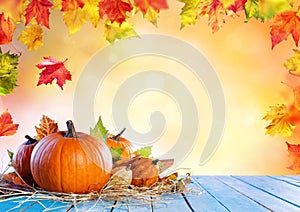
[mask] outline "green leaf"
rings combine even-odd
[[[111,149],[110,147],[110,151],[113,159],[113,162],[115,162],[121,159],[121,156],[123,152],[122,148],[118,147],[112,147]]]
[[[136,151],[139,156],[140,154],[140,156],[145,158],[149,158],[152,153],[152,146],[145,146],[147,147],[142,147],[142,148]]]
[[[138,37],[137,33],[136,32],[131,24],[127,22],[124,22],[121,24],[117,22],[110,23],[112,22],[108,21],[107,21],[104,26],[104,33],[107,41],[111,42],[109,43],[113,43],[118,39],[123,39],[133,37]]]
[[[11,54],[9,51],[3,54],[0,48],[0,95],[5,96],[8,94],[12,93],[15,87],[17,87],[17,78],[19,73],[17,71],[17,66],[19,63],[19,59],[20,55],[15,54]]]
[[[248,0],[245,5],[246,21],[253,17],[256,19],[260,19],[262,21],[268,20],[272,18],[274,15],[279,14],[286,11],[292,10],[292,4],[293,0],[275,0],[277,1],[271,0]]]
[[[105,143],[106,143],[106,140],[108,136],[108,131],[103,124],[101,117],[99,117],[99,119],[94,128],[95,129],[90,128],[90,135],[97,137],[97,138]]]
[[[181,10],[180,17],[181,15],[181,29],[189,25],[194,24],[195,24],[197,20],[197,16],[199,12],[197,8],[201,1],[199,0],[177,0],[183,3],[185,3],[184,7]]]
[[[8,164],[9,168],[10,167],[14,166],[12,165],[12,161],[14,153],[14,152],[11,151],[7,149],[8,155],[10,160]]]

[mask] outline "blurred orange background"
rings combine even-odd
[[[266,135],[264,128],[268,124],[261,119],[272,104],[292,102],[292,89],[280,82],[283,81],[292,85],[296,84],[298,79],[288,75],[282,64],[290,57],[294,55],[292,50],[295,46],[291,38],[281,43],[271,50],[270,28],[268,22],[264,23],[251,19],[248,23],[244,23],[245,18],[243,14],[238,17],[226,19],[226,23],[220,31],[213,33],[207,23],[207,19],[203,18],[193,25],[180,30],[180,12],[183,4],[175,1],[169,1],[169,10],[161,11],[157,28],[143,19],[142,15],[138,14],[130,20],[138,34],[154,33],[173,36],[188,42],[204,54],[216,72],[223,86],[226,104],[226,124],[224,133],[219,147],[211,159],[201,167],[198,163],[207,136],[208,124],[204,128],[205,133],[198,135],[197,144],[193,150],[180,167],[192,169],[192,174],[276,174],[292,174],[293,172],[287,168],[290,163],[286,149],[285,139],[278,136],[273,137]],[[17,39],[24,26],[18,26],[14,36],[13,45],[6,45],[2,47],[2,51],[22,52],[18,68],[20,72],[18,86],[14,93],[4,97],[0,97],[0,108],[3,112],[7,107],[15,122],[20,124],[18,132],[14,136],[0,138],[0,158],[2,162],[2,170],[6,165],[8,160],[6,149],[15,150],[20,143],[25,141],[24,135],[36,135],[34,126],[38,125],[43,113],[58,122],[60,129],[65,129],[65,121],[73,118],[73,97],[77,82],[83,69],[93,55],[109,44],[104,37],[101,23],[96,29],[88,22],[81,30],[70,37],[60,12],[54,10],[50,17],[50,30],[44,29],[43,47],[36,51],[29,51]],[[40,71],[34,66],[41,62],[44,56],[52,56],[60,60],[69,59],[65,64],[72,74],[72,82],[68,81],[63,91],[56,84],[36,86]],[[135,68],[134,63],[143,65],[143,61],[135,60],[122,65],[124,72],[118,71],[118,66],[104,82],[102,92],[98,93],[95,102],[95,120],[100,114],[108,130],[115,132],[111,115],[109,111],[110,101],[102,101],[101,98],[110,98],[114,93],[109,86],[110,82],[118,83],[117,78],[130,73]],[[168,126],[167,133],[162,142],[155,144],[154,153],[161,153],[171,146],[178,132],[178,126]],[[193,96],[202,95],[197,91],[198,87],[188,75],[182,77],[183,82],[194,92]],[[142,106],[143,99],[135,105],[129,115],[144,113],[149,109]],[[142,132],[147,128],[145,121],[138,116],[132,119],[137,129]],[[161,97],[149,94],[146,98],[152,98],[157,100],[157,107],[164,107],[158,102],[169,101]],[[197,104],[201,104],[201,96],[195,100]],[[176,69],[176,64],[171,64],[172,69]],[[171,118],[171,114],[166,114],[166,119]],[[175,124],[178,117],[174,114]],[[164,63],[163,60],[156,63]]]

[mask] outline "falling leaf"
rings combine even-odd
[[[183,28],[189,25],[194,24],[195,24],[197,20],[198,8],[199,3],[200,5],[200,0],[178,0],[181,2],[185,3],[184,7],[181,10],[180,17],[181,15],[181,28]]]
[[[43,37],[43,30],[40,26],[36,25],[31,25],[33,26],[26,26],[26,29],[22,31],[22,32],[18,39],[25,45],[26,45],[28,50],[36,50],[43,46],[42,35]]]
[[[87,15],[86,11],[82,8],[78,7],[78,8],[74,10],[70,10],[65,12],[63,12],[63,18],[65,23],[69,30],[70,35],[72,35],[76,32],[81,29],[81,28],[87,21]]]
[[[50,9],[53,5],[50,1],[46,0],[32,0],[27,7],[25,17],[26,17],[26,21],[25,26],[26,24],[27,26],[34,17],[38,24],[43,25],[48,28],[50,28],[49,25],[49,21]]]
[[[271,30],[270,32],[272,43],[272,49],[279,43],[283,41],[283,40],[287,40],[288,36],[291,34],[294,40],[296,46],[298,46],[298,44],[300,36],[300,9],[298,9],[298,12],[293,11],[285,12],[281,14],[275,16],[272,20]]]
[[[236,13],[240,11],[243,11],[245,6],[245,3],[248,1],[246,0],[238,0],[234,1],[229,7],[228,5],[228,8],[226,9],[231,10]],[[226,7],[225,4],[224,6]]]
[[[288,59],[283,65],[289,72],[291,74],[298,76],[300,76],[300,51],[296,49],[293,49],[294,53],[295,51],[295,56]],[[299,29],[300,31],[300,28]]]
[[[110,23],[109,21],[105,24],[104,29],[104,33],[107,41],[111,42],[109,43],[113,43],[118,39],[123,39],[132,37],[136,37],[138,36],[137,34],[130,23],[126,22],[123,22],[121,25],[116,22],[112,23]]]
[[[49,116],[43,115],[42,120],[41,118],[40,123],[38,127],[36,125],[35,127],[37,134],[37,140],[40,140],[48,135],[58,131],[58,126],[56,122],[48,117]]]
[[[280,105],[270,106],[270,110],[267,113],[263,118],[263,120],[270,121],[269,125],[266,128],[266,134],[272,135],[279,134],[283,135],[285,137],[291,136],[295,127],[290,121],[289,118],[289,113],[287,108],[286,105],[282,104]]]
[[[66,68],[64,64],[66,60],[63,62],[60,61],[55,58],[50,56],[51,57],[44,57],[44,61],[43,61],[35,66],[37,66],[37,68],[42,69],[42,72],[38,75],[40,75],[39,80],[37,86],[41,85],[42,84],[48,84],[48,83],[52,84],[52,82],[55,78],[57,80],[57,84],[63,91],[63,86],[66,82],[66,80],[70,80],[71,82],[71,74]]]
[[[14,166],[12,164],[12,161],[14,154],[15,153],[7,149],[8,157],[9,157],[9,161],[8,166],[10,167]]]
[[[4,96],[13,92],[14,88],[18,87],[17,86],[17,81],[18,73],[16,69],[19,62],[19,58],[21,56],[16,54],[11,54],[9,51],[3,54],[0,48],[0,95]]]
[[[20,124],[14,124],[13,121],[11,114],[7,110],[3,112],[0,117],[0,136],[10,136],[15,134],[18,129],[19,125]]]
[[[62,0],[62,6],[61,11],[66,11],[75,10],[79,8],[83,8],[84,4],[84,0]]]
[[[293,90],[294,96],[294,104],[296,109],[300,111],[300,85],[296,86]]]
[[[53,3],[52,10],[62,10],[62,0],[53,0]]]
[[[117,22],[120,24],[122,24],[125,20],[127,16],[126,12],[131,12],[133,9],[133,7],[130,1],[131,0],[104,0],[99,2],[99,13],[101,18],[103,18],[106,14],[107,18],[111,21],[111,23]]]
[[[292,163],[292,164],[289,168],[296,172],[298,175],[300,172],[300,144],[291,144],[287,142],[286,142],[288,149],[289,157]]]
[[[168,5],[166,0],[134,0],[136,6],[145,14],[149,8],[151,8],[155,10],[168,9]]]
[[[2,0],[0,4],[0,11],[4,12],[5,18],[10,17],[14,22],[19,24],[23,19],[25,21],[24,17],[25,11],[26,8],[29,3],[29,1],[27,0]]]
[[[15,31],[16,27],[13,22],[11,18],[10,17],[6,18],[5,17],[3,13],[1,13],[0,16],[0,44],[7,44],[12,42],[12,39],[14,31]]]
[[[159,13],[159,11],[152,8],[148,8],[148,9],[144,15],[143,13],[144,18],[154,25],[155,26],[157,26],[157,21]]]
[[[256,19],[260,19],[261,21],[265,21],[270,19],[275,15],[284,12],[292,10],[291,1],[287,0],[275,0],[277,1],[271,0],[248,0],[245,4],[245,8],[246,18],[247,22],[250,18],[254,17]]]
[[[147,147],[143,147],[137,150],[136,150],[135,154],[140,156],[141,157],[145,158],[149,158],[152,153],[152,146],[145,146]]]
[[[96,28],[98,24],[100,19],[99,8],[98,3],[99,5],[99,0],[86,0],[83,9],[86,13],[91,22],[95,28]]]
[[[97,137],[97,138],[105,143],[106,143],[106,140],[108,136],[108,131],[105,127],[102,121],[102,120],[100,116],[94,128],[90,128],[90,135]]]

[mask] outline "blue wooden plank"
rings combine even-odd
[[[214,176],[198,176],[200,177],[196,177],[196,179],[207,192],[208,192],[216,199],[225,207],[230,211],[257,211],[255,212],[262,211],[271,211],[246,196],[233,189],[225,184]]]
[[[269,177],[263,176],[234,176],[235,178],[240,180],[256,188],[276,197],[293,205],[300,208],[300,195],[298,195],[300,192],[300,187],[285,183],[285,182],[274,179]]]
[[[292,185],[300,187],[300,179],[295,179],[288,176],[268,176],[268,177],[279,180]]]
[[[267,208],[273,211],[294,211],[299,210],[299,208],[276,197],[271,195],[248,184],[235,178],[228,176],[220,176],[217,178],[233,189],[236,190],[254,201],[255,201]]]

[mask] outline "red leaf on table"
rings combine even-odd
[[[15,31],[16,27],[11,18],[9,17],[8,16],[7,20],[2,12],[0,15],[0,44],[7,44],[12,42],[12,39],[14,31]]]
[[[83,8],[84,4],[85,4],[84,1],[85,0],[62,0],[62,7],[61,11],[67,11],[74,10],[78,8]]]
[[[300,144],[291,144],[287,142],[286,143],[288,148],[289,158],[290,158],[292,163],[290,167],[288,167],[297,173],[300,173]]]
[[[290,11],[279,14],[274,16],[272,20],[271,30],[270,32],[272,43],[272,49],[279,43],[283,41],[283,40],[287,40],[287,37],[291,34],[294,40],[296,46],[298,46],[298,44],[300,36],[300,9],[297,10],[299,11]]]
[[[9,113],[7,109],[5,112],[4,111],[0,117],[0,136],[9,136],[15,134],[18,128],[19,124],[14,124],[10,113]]]
[[[133,8],[132,3],[131,5],[130,0],[104,0],[99,2],[99,14],[102,19],[106,14],[107,17],[111,22],[112,23],[116,21],[116,22],[120,23],[120,24],[124,22],[126,18],[126,13],[131,11]]]
[[[236,0],[236,1],[226,9],[231,10],[236,13],[240,11],[244,10],[244,6],[247,1],[248,0]]]
[[[156,10],[167,9],[168,7],[167,1],[165,0],[135,0],[135,2],[136,6],[140,8],[143,13],[147,13],[146,12],[149,7],[149,6]]]
[[[33,18],[35,18],[38,24],[43,25],[48,28],[49,28],[49,18],[50,12],[49,10],[53,5],[50,1],[46,0],[32,0],[28,5],[26,9],[26,15],[25,13],[26,21],[25,25],[28,25]]]
[[[65,84],[66,80],[70,80],[71,82],[71,75],[69,71],[66,68],[64,64],[64,63],[66,60],[63,62],[60,61],[55,58],[51,57],[44,57],[44,61],[43,61],[35,66],[40,69],[43,69],[41,73],[40,74],[39,80],[37,86],[41,85],[42,84],[48,84],[48,83],[52,84],[52,82],[55,78],[57,80],[57,84],[63,91],[63,85]]]

